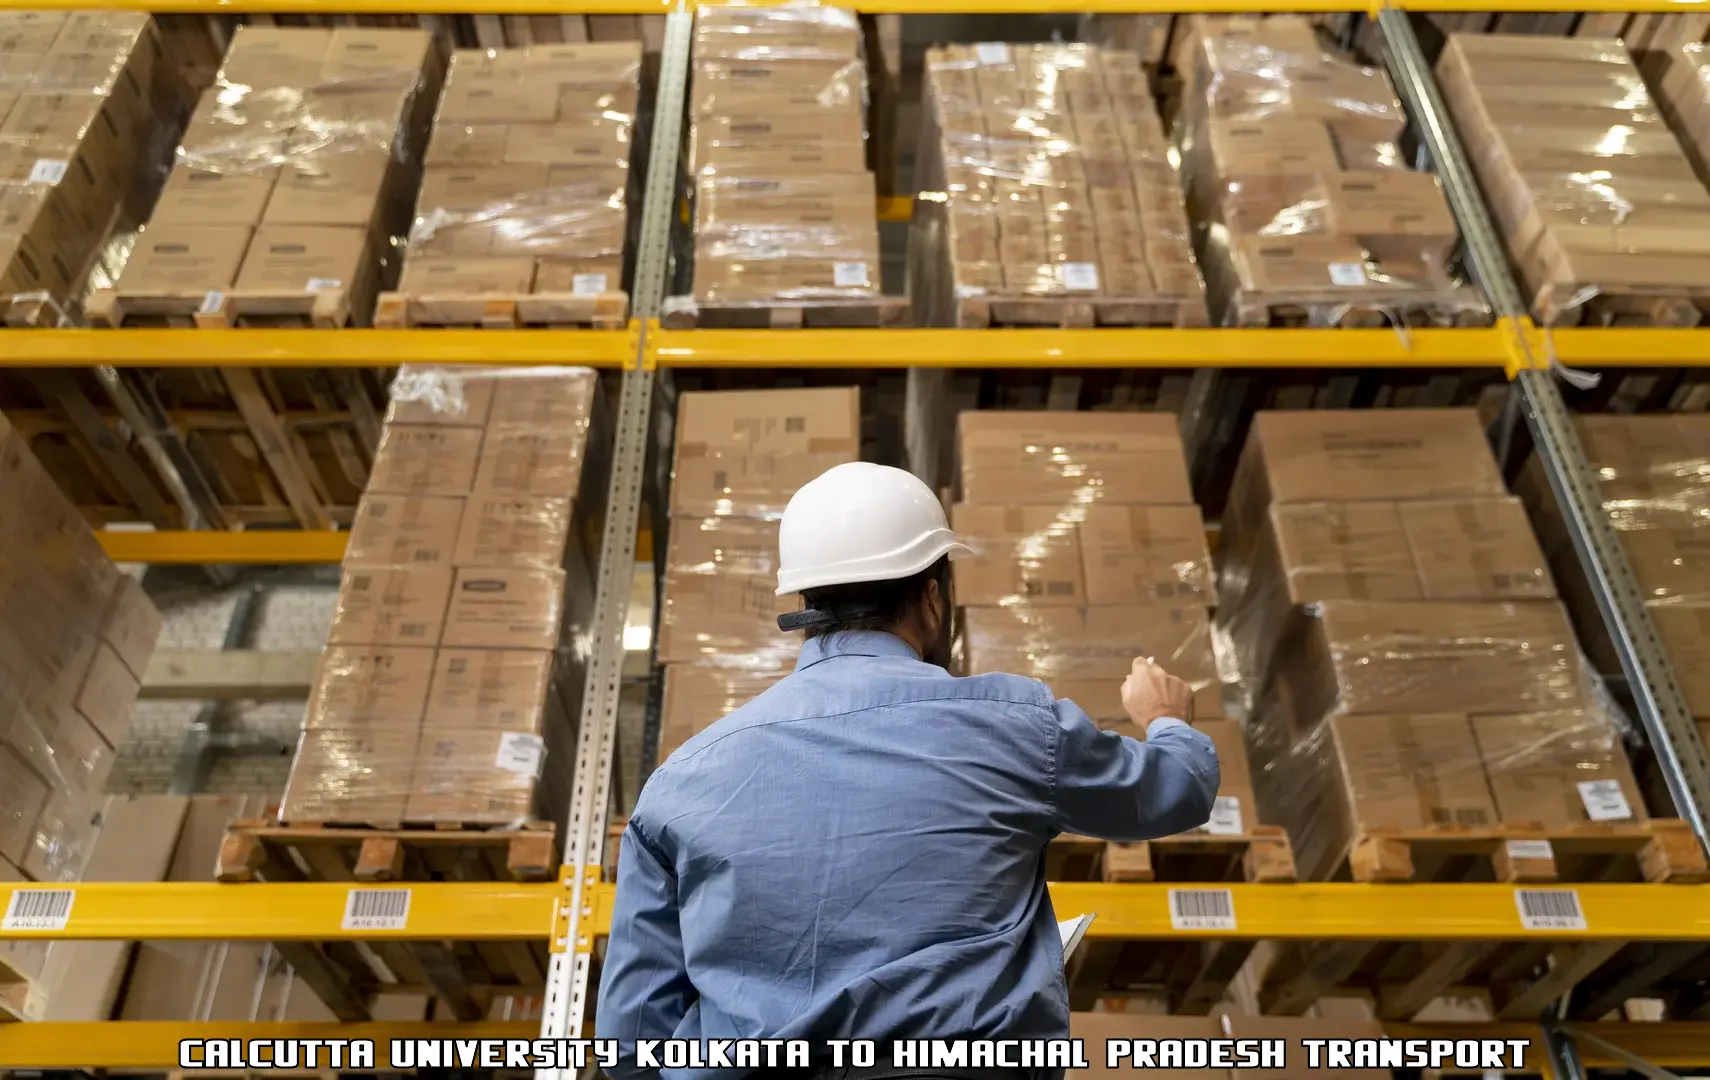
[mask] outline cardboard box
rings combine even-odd
[[[1090,603],[1152,605],[1198,602],[1210,605],[1213,579],[1203,520],[1196,506],[1127,506],[1097,504],[1087,507],[1079,530],[1087,598]]]
[[[450,648],[503,648],[549,650],[557,646],[564,613],[565,574],[561,571],[458,568],[442,640]]]
[[[762,668],[781,664],[799,650],[799,637],[777,629],[776,616],[801,608],[798,596],[776,597],[777,521],[718,516],[698,519],[679,517],[673,523],[666,557],[662,607],[656,651],[661,663],[676,663],[723,655],[758,656]]]
[[[465,500],[461,498],[366,494],[359,505],[351,528],[344,562],[348,566],[446,565],[452,562],[465,509]]]
[[[53,764],[48,771],[37,770],[51,785],[74,797],[82,796],[86,801],[96,801],[104,794],[105,784],[115,759],[115,750],[98,729],[73,709],[54,709],[51,714],[51,727],[42,734]],[[14,751],[22,749],[14,744]]]
[[[116,746],[122,741],[130,723],[131,710],[135,703],[140,687],[139,677],[132,673],[114,649],[104,642],[97,645],[89,668],[77,693],[74,705],[84,718],[97,728],[110,745]]]
[[[1399,503],[1396,507],[1425,600],[1510,599],[1552,599],[1556,593],[1541,550],[1521,502],[1516,497]]]
[[[29,851],[31,838],[35,824],[48,795],[48,785],[29,768],[23,760],[6,747],[0,747],[0,856],[16,865],[23,864]]]
[[[1366,249],[1356,240],[1347,237],[1307,234],[1288,236],[1236,236],[1231,239],[1229,252],[1239,289],[1256,294],[1306,294],[1310,303],[1321,294],[1346,293],[1353,289],[1375,289],[1380,283],[1369,268]]]
[[[120,278],[120,289],[129,294],[154,292],[169,293],[202,290],[219,290],[231,287],[250,245],[253,230],[245,227],[205,227],[168,224],[143,230]]]
[[[1004,505],[1084,506],[1096,502],[1191,506],[1193,499],[1176,417],[1162,413],[1102,413],[977,410],[959,413],[957,434],[962,496],[968,502]]]
[[[274,237],[265,227],[296,226],[343,226],[366,231],[374,225],[393,159],[389,155],[370,149],[345,150],[306,157],[295,156],[279,170],[277,183],[267,203],[263,221],[263,240]]]
[[[421,722],[428,699],[430,680],[435,669],[435,652],[429,647],[329,646],[323,653],[303,725],[307,729],[365,729],[376,726],[400,729]]]
[[[492,368],[445,365],[425,365],[406,368],[407,378],[394,383],[385,422],[388,431],[394,426],[437,425],[480,428],[486,424],[495,388],[502,380],[495,378]],[[480,437],[477,433],[474,453],[478,453]],[[371,479],[369,491],[375,490]],[[470,477],[472,482],[472,459]]]
[[[1554,601],[1475,603],[1391,603],[1333,600],[1294,612],[1286,643],[1275,661],[1279,689],[1290,696],[1297,721],[1310,727],[1334,708],[1353,715],[1411,715],[1435,713],[1528,712],[1577,708],[1583,689],[1577,646],[1563,608]]]
[[[454,564],[460,567],[490,567],[551,570],[564,566],[571,526],[572,505],[570,498],[502,495],[480,490],[470,498],[456,542]]]
[[[518,823],[536,817],[535,796],[537,780],[546,763],[546,751],[540,741],[513,732],[426,728],[422,733],[413,769],[413,777],[404,812],[405,821],[420,822],[503,824]]]
[[[255,227],[261,220],[278,178],[278,170],[270,169],[240,172],[223,172],[199,168],[181,159],[173,168],[150,217],[150,228],[160,229],[166,226],[187,227]]]
[[[1502,822],[1535,823],[1553,829],[1590,820],[1641,821],[1646,818],[1645,805],[1616,731],[1605,719],[1585,711],[1472,717],[1472,727]]]
[[[438,643],[446,626],[448,599],[452,592],[453,572],[450,566],[419,566],[407,568],[346,568],[327,643],[337,645],[381,645],[432,646]]]
[[[413,255],[406,259],[399,287],[399,292],[422,297],[444,294],[490,293],[495,294],[526,294],[532,291],[535,272],[535,261],[528,257],[491,257],[469,256],[441,257]]]
[[[236,288],[245,290],[294,292],[341,288],[358,292],[369,277],[366,261],[369,233],[364,229],[350,228],[265,225],[258,229],[245,257],[236,284]]]
[[[516,732],[541,734],[553,696],[552,674],[555,654],[549,651],[449,648],[440,650],[433,669],[432,687],[427,696],[424,726],[432,728]]]
[[[589,370],[534,372],[512,369],[496,380],[490,422],[493,429],[507,429],[515,426],[586,432],[593,418],[600,389],[598,374]]]
[[[835,465],[858,460],[860,453],[859,391],[855,388],[688,392],[679,396],[671,510],[672,516],[701,517],[716,515],[755,516],[779,515],[796,489]]]
[[[119,574],[116,579],[109,604],[101,623],[100,638],[114,650],[132,674],[140,678],[145,674],[163,626],[163,618],[137,580],[127,574]]]
[[[1699,604],[1662,604],[1649,607],[1653,623],[1673,663],[1674,673],[1686,699],[1687,706],[1696,718],[1710,718],[1710,606]]]
[[[408,79],[412,87],[426,65],[434,44],[432,35],[424,30],[397,28],[341,27],[333,30],[330,43],[321,70],[321,82],[366,81],[381,82],[387,78]]]
[[[484,433],[481,429],[443,425],[409,425],[388,423],[383,430],[367,486],[368,493],[419,495],[466,495],[472,491]]]
[[[658,761],[662,762],[692,737],[757,696],[787,674],[786,668],[756,668],[723,666],[716,664],[671,663],[665,669]]]
[[[1258,804],[1244,730],[1240,722],[1212,717],[1193,720],[1193,726],[1212,740],[1218,759],[1221,777],[1211,823],[1195,831],[1231,835],[1248,833],[1260,822]]]
[[[1221,1033],[1215,1018],[1203,1016],[1159,1016],[1093,1012],[1073,1012],[1070,1017],[1070,1037],[1083,1042],[1089,1068],[1068,1070],[1067,1077],[1087,1077],[1131,1075],[1134,1069],[1126,1062],[1115,1068],[1106,1067],[1105,1045],[1107,1040],[1204,1040],[1220,1037]],[[1157,1080],[1228,1080],[1229,1070],[1150,1068],[1144,1074]]]
[[[1124,722],[1119,690],[1136,657],[1150,657],[1193,688],[1195,717],[1222,716],[1221,687],[1210,637],[1208,617],[1204,607],[1101,607],[1081,608],[1031,607],[967,607],[962,614],[962,654],[967,674],[1002,672],[1032,677],[1047,683],[1058,697],[1070,697],[1096,720]]]
[[[332,30],[317,28],[240,26],[234,32],[217,77],[221,83],[257,87],[307,87],[317,84],[332,45]]]
[[[579,491],[587,441],[586,429],[571,428],[554,430],[542,427],[500,426],[490,423],[474,479],[476,493],[488,496],[528,496],[541,497],[565,495]]]
[[[337,730],[312,730],[303,732],[280,808],[280,820],[286,823],[336,822],[394,827],[403,820],[406,801],[411,791],[420,734],[417,724],[402,726],[372,726],[359,731]]]
[[[1335,776],[1355,830],[1414,829],[1441,826],[1487,828],[1497,824],[1498,814],[1467,717],[1450,715],[1332,717],[1330,750],[1335,756]]]
[[[955,600],[960,604],[1001,605],[1008,603],[1085,606],[1087,594],[1083,579],[1081,544],[1076,516],[1048,507],[987,506],[959,503],[952,508],[952,529],[976,554],[953,563]]]

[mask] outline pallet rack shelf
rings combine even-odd
[[[1701,366],[1710,363],[1710,331],[1577,329],[1545,332],[1526,313],[1410,25],[1407,12],[1555,12],[1555,0],[1024,0],[829,0],[868,14],[1357,12],[1373,17],[1383,34],[1390,68],[1441,177],[1497,322],[1483,330],[1097,330],[669,331],[658,328],[674,204],[693,6],[666,0],[506,0],[505,14],[669,14],[655,101],[655,127],[637,249],[633,323],[620,331],[276,330],[0,330],[0,366],[116,369],[138,367],[389,367],[404,359],[421,363],[577,364],[622,370],[610,505],[602,551],[566,852],[570,867],[600,865],[614,759],[630,569],[643,536],[639,520],[656,380],[673,368],[1096,367],[1498,368],[1516,385],[1509,425],[1529,429],[1562,502],[1679,810],[1704,838],[1710,807],[1710,766],[1607,521],[1550,367]],[[354,932],[341,927],[346,885],[76,885],[65,937],[326,940],[364,936],[549,937],[554,948],[541,1035],[562,1038],[583,1031],[594,938],[603,931],[611,890],[590,871],[555,885],[414,885],[406,931]],[[1508,940],[1520,934],[1514,889],[1508,886],[1299,884],[1230,886],[1241,939]],[[1578,885],[1588,929],[1538,933],[1537,940],[1710,942],[1710,886]],[[343,545],[337,534],[106,534],[107,549],[125,561],[331,562]],[[1054,885],[1060,908],[1098,911],[1094,938],[1172,936],[1166,885]],[[0,0],[0,8],[141,10],[193,14],[326,14],[323,0]],[[89,1054],[93,1036],[45,1025],[9,1025],[0,1029],[0,1060],[29,1060],[17,1047],[53,1047],[58,1064]],[[468,13],[471,0],[345,0],[332,6],[348,14]],[[1581,11],[1704,13],[1710,0],[1580,0]],[[1552,1038],[1552,1073],[1575,1079],[1584,1066],[1607,1063],[1593,1044],[1576,1057],[1569,1040]],[[1704,1031],[1660,1024],[1689,1051],[1710,1046]],[[1699,1064],[1659,1044],[1638,1053],[1660,1062]],[[882,207],[887,221],[907,216],[905,198]],[[162,1035],[132,1028],[135,1047]]]

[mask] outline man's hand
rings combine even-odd
[[[1121,692],[1123,706],[1132,721],[1143,729],[1158,717],[1171,717],[1191,723],[1192,690],[1186,682],[1170,674],[1147,657],[1138,657],[1133,662],[1131,672],[1124,681]]]

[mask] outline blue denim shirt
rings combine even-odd
[[[1144,742],[1099,730],[1082,710],[1035,680],[997,673],[960,679],[921,661],[904,641],[884,633],[852,632],[806,642],[794,673],[688,741],[651,775],[622,838],[616,897],[597,1007],[597,1036],[622,1040],[624,1064],[611,1072],[618,1080],[655,1074],[634,1066],[637,1038],[1010,1038],[1067,1036],[1069,1013],[1058,928],[1045,885],[1044,848],[1060,832],[1131,842],[1179,833],[1207,822],[1221,773],[1210,738],[1175,719],[1156,720]],[[712,1073],[666,1069],[669,1080]]]

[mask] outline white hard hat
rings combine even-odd
[[[827,586],[904,579],[928,568],[943,556],[958,558],[972,553],[951,532],[942,505],[925,483],[905,470],[858,461],[835,466],[799,489],[786,506],[779,530],[779,568],[776,595],[786,595]]]

